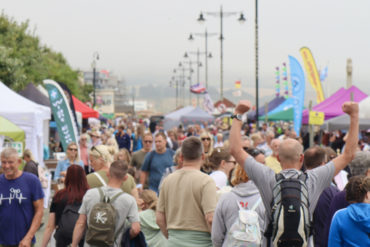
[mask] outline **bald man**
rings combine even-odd
[[[265,159],[265,165],[271,168],[275,173],[279,173],[282,169],[280,163],[277,158],[278,156],[279,147],[282,141],[281,140],[276,138],[272,140],[270,146],[271,146],[272,154]]]
[[[307,176],[306,184],[308,192],[309,210],[312,215],[317,203],[319,196],[324,189],[329,186],[334,176],[345,167],[353,158],[355,154],[357,145],[359,128],[358,119],[359,111],[358,104],[354,102],[345,102],[342,107],[343,112],[349,115],[350,119],[349,134],[344,152],[336,158],[327,164],[308,171]],[[267,218],[266,227],[271,221],[271,203],[273,200],[273,189],[276,184],[275,172],[270,168],[256,161],[243,150],[240,133],[243,122],[239,120],[239,114],[243,114],[251,108],[250,101],[240,101],[235,110],[236,117],[233,122],[230,134],[230,149],[231,153],[237,162],[243,166],[250,179],[255,183],[259,190],[266,209]],[[303,147],[296,139],[286,139],[280,144],[278,152],[277,159],[280,163],[282,168],[281,174],[286,178],[297,178],[301,173],[301,169],[303,161]],[[311,239],[303,240],[309,244],[304,246],[311,246]],[[271,240],[270,244],[274,244]]]

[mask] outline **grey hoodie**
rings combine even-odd
[[[236,186],[229,192],[221,196],[220,200],[219,200],[214,214],[212,226],[212,242],[214,247],[221,247],[227,238],[227,234],[232,225],[237,219],[239,215],[239,208],[237,202],[247,203],[246,209],[251,209],[260,197],[259,192],[253,181],[248,181],[247,183],[243,183]],[[261,202],[256,209],[259,216],[260,229],[263,231],[265,227],[264,225],[265,213],[265,209],[263,203]]]

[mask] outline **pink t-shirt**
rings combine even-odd
[[[88,166],[89,165],[88,156],[88,148],[86,147],[80,146],[80,157],[83,162],[85,166]]]

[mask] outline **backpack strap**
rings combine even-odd
[[[273,234],[274,230],[274,221],[276,220],[274,217],[274,211],[276,210],[280,210],[276,207],[275,203],[281,200],[281,196],[280,191],[281,190],[280,185],[281,181],[285,178],[283,174],[279,173],[275,175],[275,178],[276,182],[273,188],[272,195],[273,193],[273,198],[270,205],[271,209],[271,220],[267,227],[265,232],[264,235],[266,237],[267,241],[267,246],[270,247],[271,243],[271,238]]]
[[[100,196],[100,200],[102,203],[105,199],[105,196],[103,191],[102,191],[101,187],[98,187],[98,191]]]
[[[257,207],[258,207],[262,200],[260,196],[259,198],[256,203],[255,203],[251,209],[253,211],[255,211]]]
[[[150,171],[151,167],[152,160],[154,156],[155,150],[151,151],[150,152],[148,155],[149,155],[148,160],[149,158],[148,163],[149,161],[148,166],[148,171]]]
[[[112,202],[117,199],[117,198],[125,192],[122,191],[120,192],[117,193],[117,194],[110,198],[110,203],[114,203]]]
[[[114,240],[115,242],[119,234],[123,229],[125,225],[125,222],[127,221],[124,221],[121,226],[120,226],[118,230],[115,234]],[[111,203],[112,205],[113,201],[114,201],[121,195],[125,193],[122,191],[120,192],[117,193],[117,194],[110,198],[109,203]]]
[[[104,186],[106,186],[107,185],[103,178],[101,176],[98,172],[94,172],[94,174],[99,180],[103,185]]]

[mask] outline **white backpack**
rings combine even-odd
[[[261,245],[261,235],[259,223],[258,219],[258,215],[255,210],[261,201],[260,197],[251,209],[245,209],[241,207],[238,201],[237,202],[239,209],[239,216],[236,220],[232,225],[228,232],[228,237],[227,241],[226,246],[231,247],[256,247]]]

